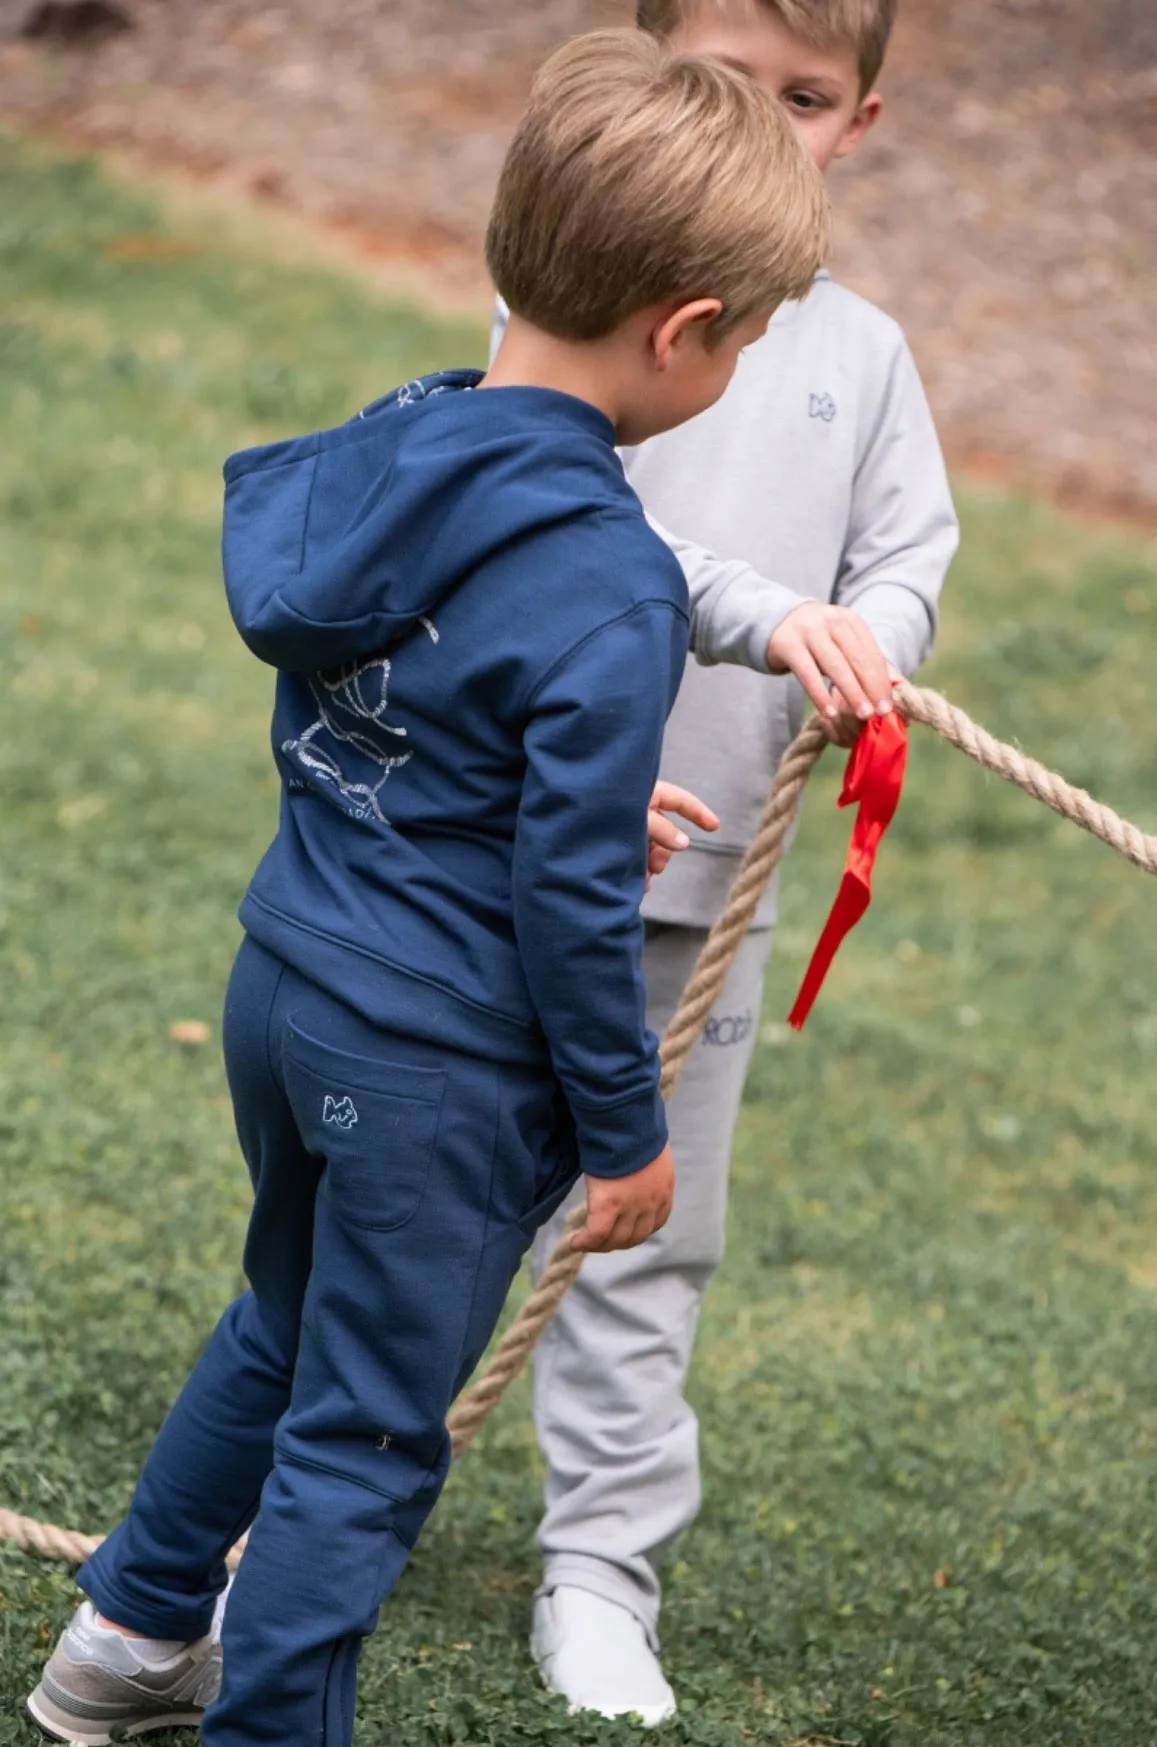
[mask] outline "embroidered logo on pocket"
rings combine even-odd
[[[324,1100],[322,1119],[324,1123],[333,1125],[346,1129],[352,1128],[359,1120],[356,1108],[348,1094],[339,1101],[327,1093]]]

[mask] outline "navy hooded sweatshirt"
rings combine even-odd
[[[340,428],[234,455],[225,466],[224,567],[230,607],[244,641],[278,672],[272,743],[283,786],[279,831],[244,897],[240,918],[250,936],[379,1026],[505,1063],[550,1063],[567,1097],[584,1172],[613,1178],[643,1168],[666,1143],[655,1038],[645,1029],[640,905],[646,872],[646,810],[686,654],[689,624],[686,584],[676,559],[650,528],[617,459],[613,425],[591,404],[554,391],[521,387],[474,390],[480,374],[456,370],[408,384]]]

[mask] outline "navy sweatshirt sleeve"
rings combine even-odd
[[[537,688],[525,737],[527,769],[517,825],[513,869],[514,921],[523,970],[577,1129],[582,1171],[606,1178],[630,1175],[651,1162],[666,1144],[667,1126],[659,1091],[658,1041],[646,1030],[640,906],[645,884],[647,852],[646,811],[657,774],[663,731],[681,676],[687,645],[687,618],[667,602],[649,600],[589,636],[563,659]]]

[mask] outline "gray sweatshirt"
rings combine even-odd
[[[767,641],[782,619],[805,598],[832,601],[857,609],[896,668],[910,675],[932,648],[941,583],[957,546],[958,528],[936,432],[914,363],[898,324],[823,273],[806,300],[781,307],[764,338],[744,351],[732,384],[717,405],[695,419],[622,454],[628,477],[684,566],[692,601],[692,646],[698,662],[689,665],[667,729],[661,774],[699,794],[720,816],[720,830],[710,838],[689,827],[692,843],[652,885],[644,913],[653,920],[704,926],[714,922],[754,829],[780,756],[802,723],[806,700],[794,679],[767,676]],[[758,924],[775,921],[775,887],[762,904]]]

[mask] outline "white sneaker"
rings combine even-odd
[[[535,1603],[530,1647],[546,1688],[568,1700],[571,1713],[589,1710],[608,1718],[632,1714],[650,1728],[676,1715],[676,1699],[648,1642],[643,1626],[631,1611],[585,1590],[562,1585]]]

